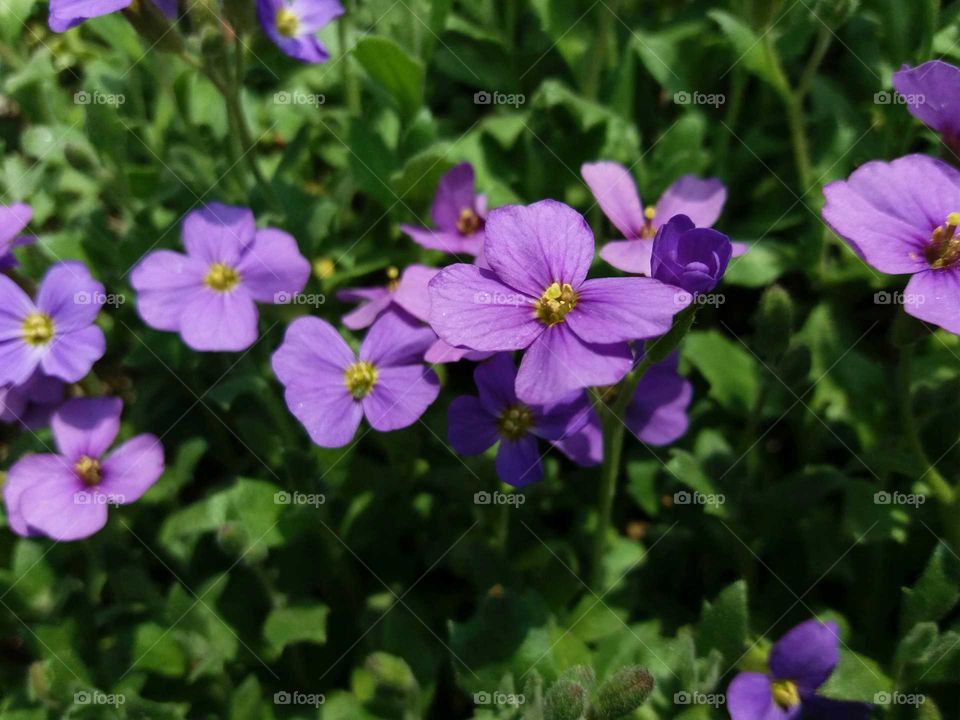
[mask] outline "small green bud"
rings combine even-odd
[[[528,675],[523,691],[524,697],[523,720],[544,720],[544,702],[543,681],[542,677],[535,668]]]
[[[577,665],[569,668],[562,673],[559,678],[561,680],[568,680],[589,689],[594,686],[596,678],[595,673],[592,667],[585,665]]]
[[[600,720],[616,720],[632,712],[647,700],[654,686],[654,677],[645,669],[638,666],[629,666],[618,671],[602,685],[598,691],[596,705],[592,710],[591,719]]]
[[[570,680],[559,679],[550,689],[546,695],[544,716],[545,720],[580,720],[583,716],[587,703],[588,691],[581,685]]]
[[[788,292],[777,284],[768,288],[762,295],[754,321],[756,331],[755,344],[760,355],[766,360],[777,363],[787,350],[791,338],[793,322],[793,304]]]

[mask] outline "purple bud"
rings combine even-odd
[[[651,265],[651,274],[654,278],[692,293],[705,293],[714,289],[725,272],[732,253],[732,245],[728,237],[718,231],[707,228],[696,228],[691,220],[685,215],[676,215],[658,229],[653,242]]]

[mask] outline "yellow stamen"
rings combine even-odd
[[[524,436],[529,430],[533,424],[533,415],[527,407],[521,404],[516,404],[507,407],[501,414],[497,422],[499,433],[505,438],[511,440],[517,440]]]
[[[275,22],[278,33],[286,37],[294,37],[298,34],[300,23],[298,16],[291,10],[287,8],[282,8],[276,13]]]
[[[204,280],[206,286],[218,292],[228,292],[234,288],[240,281],[240,275],[235,269],[222,263],[212,263]]]
[[[570,284],[554,282],[544,292],[542,296],[535,304],[535,312],[538,319],[546,325],[553,325],[564,321],[566,315],[577,305],[577,295]]]
[[[378,375],[377,369],[372,363],[365,361],[357,361],[348,366],[344,372],[344,379],[346,387],[354,399],[360,400],[369,394],[376,383]]]
[[[947,215],[945,224],[936,228],[932,233],[929,244],[924,248],[924,257],[932,269],[940,269],[952,266],[960,259],[960,238],[957,234],[957,229],[960,224],[960,212],[953,212]]]
[[[388,279],[387,288],[390,292],[394,292],[398,289],[400,281],[399,278],[400,274],[398,269],[393,266],[387,267],[386,274]]]
[[[75,463],[74,470],[79,477],[86,485],[91,486],[97,485],[102,479],[100,460],[84,455]]]
[[[481,219],[473,209],[469,208],[463,208],[460,213],[456,226],[459,233],[464,236],[472,236],[480,227]]]
[[[329,279],[334,275],[336,268],[334,261],[328,257],[320,257],[315,260],[313,264],[313,270],[314,274],[318,279],[323,280]]]
[[[643,210],[643,214],[645,219],[643,227],[639,229],[639,237],[643,239],[648,239],[654,237],[656,233],[656,229],[653,224],[653,221],[656,216],[656,210],[654,206],[649,206]]]
[[[789,680],[779,680],[771,683],[771,691],[774,701],[783,709],[788,709],[794,707],[800,703],[800,698],[799,691],[796,684]]]
[[[27,315],[24,319],[22,324],[23,338],[29,345],[37,347],[48,344],[54,335],[54,324],[52,318],[47,314],[40,312],[34,312]]]

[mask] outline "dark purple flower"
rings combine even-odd
[[[17,423],[32,429],[45,426],[49,421],[49,417],[63,399],[65,388],[64,383],[58,379],[46,375],[38,368],[25,382],[19,385],[9,385],[0,387],[0,422],[9,423]]]
[[[546,200],[527,206],[508,206],[491,211],[486,227],[485,256],[491,270],[459,263],[443,269],[430,283],[431,311],[430,322],[437,334],[450,345],[481,351],[503,351],[526,349],[517,377],[516,395],[525,402],[540,405],[556,402],[578,389],[617,383],[630,369],[633,361],[628,341],[662,335],[671,327],[672,317],[690,303],[690,298],[678,299],[676,289],[649,278],[621,278],[585,279],[594,255],[594,238],[582,215],[560,202]]]
[[[16,260],[11,252],[13,248],[34,242],[34,238],[20,235],[32,217],[32,209],[29,205],[19,203],[9,206],[0,206],[0,271],[11,269],[16,266]]]
[[[638,384],[625,416],[625,423],[629,431],[643,444],[657,446],[667,445],[676,441],[686,433],[689,424],[687,413],[693,394],[692,384],[677,372],[678,355],[674,352],[667,359],[648,369]],[[599,465],[603,458],[602,431],[600,419],[596,412],[592,410],[586,424],[578,431],[554,443],[557,448],[575,462],[585,466]],[[607,394],[604,401],[611,402],[613,397]]]
[[[514,391],[517,370],[509,353],[500,353],[477,367],[473,374],[480,396],[461,396],[454,399],[448,410],[448,436],[453,449],[464,455],[479,454],[499,442],[495,465],[499,479],[514,486],[524,486],[542,479],[543,473],[538,438],[557,441],[578,430],[585,422],[591,410],[586,393],[580,392],[566,402],[543,406],[528,405],[519,400]]]
[[[360,302],[357,308],[343,316],[342,322],[348,329],[357,330],[368,327],[381,315],[389,309],[398,307],[423,322],[427,322],[429,317],[430,300],[428,290],[429,281],[440,271],[434,268],[415,264],[407,267],[401,275],[395,267],[388,268],[387,273],[388,281],[386,285],[362,288],[347,288],[337,292],[337,298],[346,302]]]
[[[866,703],[834,700],[816,695],[816,691],[826,682],[839,661],[839,638],[837,625],[833,622],[823,623],[814,619],[803,622],[791,629],[774,645],[770,654],[768,673],[742,672],[735,677],[728,688],[727,703],[732,720],[792,720],[801,716],[834,720],[868,720],[872,706]]]
[[[616,162],[602,161],[582,165],[581,174],[603,212],[626,240],[608,242],[600,249],[600,256],[613,266],[626,272],[649,275],[653,239],[659,227],[678,214],[687,215],[698,227],[709,228],[716,222],[725,204],[726,190],[718,179],[701,179],[691,175],[682,176],[668,187],[655,206],[643,207],[635,182],[626,168]],[[741,243],[734,243],[734,255],[740,255],[748,249]]]
[[[18,535],[43,535],[58,541],[70,541],[88,537],[103,528],[107,519],[107,505],[128,504],[140,498],[160,477],[164,469],[163,449],[158,438],[149,434],[137,435],[107,454],[119,431],[122,402],[119,398],[84,398],[67,401],[52,415],[51,424],[58,454],[27,455],[12,466],[2,490],[10,526]]]
[[[947,145],[956,152],[960,150],[960,100],[957,95],[960,91],[960,68],[939,60],[933,60],[913,68],[905,65],[893,75],[893,87],[904,99],[910,113],[939,134]]]
[[[360,347],[358,358],[331,324],[314,317],[299,318],[289,326],[282,344],[272,357],[272,369],[285,388],[285,398],[289,410],[304,426],[313,441],[323,447],[342,447],[351,441],[364,415],[374,429],[384,432],[407,427],[417,420],[438,395],[439,383],[435,373],[422,364],[423,353],[435,338],[434,333],[407,316],[392,312],[382,316],[372,325]]]
[[[105,299],[103,286],[92,278],[84,264],[75,260],[55,264],[47,272],[40,285],[35,302],[10,278],[0,275],[0,385],[21,385],[39,368],[46,374],[71,382],[80,381],[105,351],[104,333],[93,323]]]
[[[725,272],[732,252],[732,244],[727,236],[711,228],[695,228],[694,223],[685,215],[676,215],[659,228],[653,241],[651,261],[651,277],[694,294],[708,292],[714,289]]]
[[[431,219],[436,228],[430,229],[401,224],[401,230],[423,247],[442,251],[454,255],[466,254],[476,256],[481,254],[485,234],[486,196],[476,194],[473,166],[466,162],[455,166],[441,178],[431,210]]]
[[[142,259],[131,272],[131,283],[138,293],[137,304],[139,314],[146,324],[158,330],[178,332],[189,347],[199,351],[237,351],[246,349],[257,340],[258,303],[284,303],[304,288],[310,273],[310,264],[299,252],[295,239],[285,232],[270,228],[256,230],[253,213],[249,209],[213,203],[200,210],[191,212],[183,222],[183,240],[187,255],[165,249],[152,252]]]
[[[307,63],[324,63],[330,58],[327,48],[316,38],[316,33],[336,18],[343,14],[344,10],[339,0],[257,0],[257,12],[260,25],[273,42],[288,56]]]
[[[89,19],[112,13],[127,8],[132,4],[133,0],[50,0],[49,27],[55,32],[63,32]],[[153,0],[157,6],[170,19],[176,19],[177,9],[175,0]]]
[[[875,161],[866,163],[851,174],[848,180],[835,181],[824,188],[826,203],[822,211],[823,219],[867,264],[883,273],[912,275],[905,289],[904,308],[907,313],[960,335],[960,172],[945,163],[924,155],[912,154],[889,162]]]

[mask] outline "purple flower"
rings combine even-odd
[[[329,53],[327,49],[314,34],[345,12],[339,0],[293,0],[289,3],[285,0],[257,0],[257,12],[260,25],[273,42],[288,56],[307,63],[323,63],[329,59]]]
[[[665,360],[649,368],[640,381],[626,412],[625,423],[629,431],[644,445],[662,446],[673,443],[685,434],[689,424],[687,413],[693,394],[692,384],[677,372],[678,355],[674,352]],[[575,462],[583,466],[599,465],[603,458],[601,422],[597,413],[591,410],[587,421],[583,428],[554,443],[557,448]],[[609,402],[616,388],[605,394],[605,400]]]
[[[140,498],[160,477],[164,469],[163,450],[158,438],[149,434],[138,435],[106,454],[119,432],[122,401],[117,398],[84,398],[67,401],[52,415],[51,424],[58,454],[27,455],[12,466],[2,490],[10,527],[19,535],[44,535],[59,542],[86,538],[102,529],[107,521],[107,504],[129,504]]]
[[[584,218],[570,207],[549,199],[527,206],[508,206],[491,211],[486,227],[485,256],[491,270],[458,263],[445,268],[430,282],[431,310],[430,322],[437,334],[450,345],[481,351],[526,350],[517,376],[516,393],[527,404],[555,403],[579,388],[615,384],[630,370],[633,358],[627,341],[658,336],[669,330],[673,316],[691,302],[689,297],[678,299],[676,289],[649,278],[623,278],[585,279],[594,255],[594,238]]]
[[[19,286],[6,276],[0,276],[0,385],[21,385],[39,368],[46,374],[71,382],[80,381],[105,351],[105,339],[102,331],[93,323],[104,300],[104,287],[93,279],[84,264],[75,260],[56,264],[49,269],[42,281],[34,302]]]
[[[43,374],[38,368],[25,382],[19,385],[9,385],[0,387],[0,422],[9,423],[17,423],[32,429],[42,427],[48,424],[50,415],[63,399],[65,387],[61,380]]]
[[[694,294],[708,292],[714,289],[725,272],[732,252],[732,246],[728,236],[709,228],[695,228],[694,223],[685,215],[676,215],[658,229],[652,245],[651,277]]]
[[[168,250],[155,251],[143,258],[132,271],[131,283],[138,293],[138,312],[145,323],[155,329],[179,333],[188,346],[197,351],[237,351],[245,349],[256,341],[258,316],[256,303],[282,303],[303,289],[310,274],[310,264],[300,254],[294,237],[275,228],[256,229],[252,212],[248,209],[214,203],[187,215],[183,225],[183,240],[187,255]]]
[[[600,249],[600,256],[613,266],[626,272],[649,275],[653,239],[659,227],[678,214],[686,214],[698,227],[709,228],[717,221],[726,199],[726,190],[718,179],[700,179],[691,175],[682,176],[668,187],[655,206],[643,208],[636,185],[628,170],[616,162],[602,161],[582,165],[581,174],[604,213],[626,240],[608,242]],[[734,243],[734,255],[741,255],[747,248],[743,243]]]
[[[453,346],[440,338],[437,338],[424,355],[424,360],[431,365],[445,364],[455,362],[464,359],[478,362],[489,358],[495,353],[470,350],[469,348]]]
[[[845,181],[836,181],[823,188],[827,201],[822,211],[824,220],[867,264],[884,273],[913,275],[906,286],[904,308],[909,314],[960,335],[960,172],[940,161],[923,155],[913,154],[889,162],[875,161],[864,164]]]
[[[342,447],[351,441],[364,415],[374,429],[383,432],[407,427],[417,420],[438,395],[439,383],[436,375],[422,364],[422,355],[436,337],[431,330],[398,313],[389,312],[373,324],[361,345],[358,358],[330,323],[313,317],[299,318],[288,327],[283,343],[273,355],[272,368],[285,389],[285,398],[289,410],[304,426],[313,441],[323,447]]]
[[[477,367],[473,374],[480,396],[461,396],[454,399],[448,410],[448,436],[453,449],[464,455],[480,454],[499,442],[495,464],[498,476],[502,481],[515,486],[524,486],[542,479],[543,471],[537,438],[557,441],[578,430],[586,421],[590,408],[586,393],[580,392],[566,402],[542,406],[528,405],[519,400],[514,391],[517,370],[509,353],[500,353]]]
[[[12,253],[12,248],[34,242],[34,238],[20,235],[32,217],[32,208],[28,205],[20,203],[8,206],[0,206],[0,271],[10,269],[16,266],[16,260]]]
[[[943,61],[937,60],[927,62],[913,69],[906,65],[893,75],[893,87],[905,99],[909,112],[915,117],[941,135],[944,142],[955,152],[960,151],[960,101],[957,96],[960,91],[960,69]]]
[[[792,720],[800,715],[835,720],[865,720],[869,718],[872,706],[866,703],[834,700],[816,695],[816,691],[831,675],[839,660],[839,640],[837,624],[833,622],[823,623],[815,619],[803,622],[790,630],[773,646],[769,659],[769,673],[742,672],[735,677],[728,688],[727,703],[732,720]]]
[[[337,298],[346,302],[360,302],[357,308],[343,316],[342,322],[348,329],[357,330],[368,327],[381,315],[389,309],[398,307],[424,323],[428,321],[430,305],[428,286],[431,279],[439,272],[437,269],[415,264],[407,267],[401,275],[394,266],[387,269],[387,285],[362,288],[348,288],[338,291]]]
[[[474,172],[471,164],[465,162],[455,166],[441,178],[431,210],[431,217],[435,230],[402,224],[400,229],[421,246],[454,255],[466,254],[476,256],[481,254],[485,234],[486,196],[476,194]]]
[[[89,19],[112,13],[127,8],[132,4],[133,0],[51,0],[48,23],[50,28],[55,32],[63,32]],[[169,19],[175,19],[177,14],[176,0],[154,0],[154,2]]]

